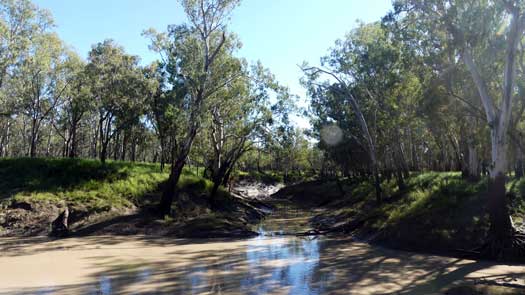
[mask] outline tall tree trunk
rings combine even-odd
[[[118,132],[115,137],[114,143],[113,158],[115,161],[118,160],[120,148],[120,136],[121,132]]]
[[[519,154],[517,156],[518,158],[516,162],[515,172],[515,176],[517,179],[521,179],[523,177],[524,173],[524,164],[523,155],[520,151]]]
[[[75,158],[77,157],[78,149],[77,128],[78,130],[79,119],[73,119],[73,122],[71,126],[70,133],[69,152],[68,158]]]
[[[172,166],[171,172],[165,188],[163,192],[159,206],[159,212],[163,215],[171,215],[171,207],[173,203],[178,197],[178,193],[177,185],[183,170],[185,163],[186,157],[179,157]]]
[[[475,181],[479,180],[480,176],[480,171],[479,160],[476,148],[472,142],[473,141],[469,140],[468,145],[468,177],[471,181]]]
[[[401,170],[402,174],[403,177],[407,179],[410,177],[410,169],[405,155],[405,151],[403,147],[401,134],[398,129],[397,132],[397,137],[396,142],[397,154],[398,154],[396,163],[399,165],[399,169]]]
[[[490,222],[489,242],[490,250],[492,256],[499,255],[503,249],[505,249],[512,240],[513,229],[508,210],[505,189],[506,155],[506,136],[510,111],[511,99],[512,95],[509,90],[506,90],[503,97],[503,109],[497,113],[483,81],[471,57],[470,52],[466,51],[463,55],[464,60],[471,73],[479,91],[483,105],[486,111],[488,123],[491,129],[491,166],[488,197],[488,206]],[[505,84],[509,83],[505,80]]]
[[[51,127],[48,135],[48,138],[46,148],[46,157],[49,157],[51,154],[51,145],[53,130]]]
[[[103,144],[102,145],[100,155],[100,161],[103,163],[105,163],[107,158],[107,146],[109,146],[105,143]]]
[[[257,150],[258,151],[257,154],[257,170],[259,173],[262,172],[260,164],[261,158],[261,151],[259,147]]]
[[[404,182],[405,175],[404,168],[402,162],[403,162],[402,157],[401,151],[401,147],[398,143],[397,150],[397,152],[394,152],[392,156],[393,156],[393,160],[395,168],[396,179],[399,191],[404,191],[406,187],[405,184],[405,180]]]
[[[36,157],[37,133],[38,135],[37,124],[37,119],[32,119],[31,124],[31,131],[30,146],[30,150],[29,154],[31,158],[35,158]]]
[[[10,132],[11,122],[9,118],[8,118],[6,123],[5,134],[2,138],[2,143],[0,151],[0,156],[3,157],[7,157],[8,155],[10,139]]]
[[[121,149],[121,160],[124,161],[125,161],[126,157],[126,152],[127,152],[126,148],[128,144],[129,136],[128,132],[126,130],[123,135],[123,139]]]
[[[98,148],[98,144],[99,132],[100,128],[99,126],[95,126],[93,136],[91,140],[92,140],[91,149],[91,157],[95,159],[96,157],[97,159]],[[96,122],[98,121],[94,121]],[[98,123],[94,123],[96,124]]]
[[[508,209],[505,184],[505,174],[507,166],[506,147],[506,134],[498,134],[497,130],[493,130],[491,133],[492,157],[492,168],[490,172],[490,178],[488,195],[489,201],[488,199],[490,222],[490,231],[493,239],[506,246],[511,240],[513,232],[513,228]]]
[[[7,123],[6,136],[5,143],[4,143],[2,156],[4,157],[8,157],[9,155],[10,138],[11,132],[11,122],[9,119]]]
[[[376,197],[376,201],[379,205],[382,201],[382,196],[381,181],[379,173],[379,169],[378,169],[377,165],[375,165],[373,173],[374,175],[374,184]]]
[[[134,137],[132,137],[131,154],[131,161],[134,162],[136,161],[136,138]]]
[[[107,158],[107,149],[109,142],[107,139],[107,137],[105,135],[104,125],[104,121],[101,121],[100,124],[99,134],[100,136],[100,161],[103,163],[105,163]]]
[[[172,165],[170,176],[164,190],[160,201],[158,210],[160,214],[164,215],[171,214],[171,207],[174,200],[178,199],[178,194],[177,185],[181,175],[187,159],[190,152],[199,127],[198,121],[197,123],[195,118],[190,130],[183,144],[180,149],[179,154]],[[172,148],[172,155],[175,151],[175,145]]]
[[[165,161],[166,159],[165,155],[166,151],[165,144],[165,140],[163,136],[160,136],[160,168],[162,173],[164,170]]]

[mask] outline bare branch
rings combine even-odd
[[[490,96],[486,87],[485,82],[482,78],[479,72],[478,68],[475,64],[471,54],[470,49],[464,49],[462,54],[462,58],[464,61],[475,83],[479,93],[483,105],[485,110],[487,122],[491,125],[495,124],[496,114],[493,100]]]

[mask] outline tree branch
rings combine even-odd
[[[486,118],[490,126],[494,126],[496,118],[496,114],[493,100],[490,96],[486,87],[485,82],[482,78],[479,72],[478,68],[475,64],[471,54],[470,49],[466,48],[463,52],[461,56],[467,67],[474,81],[479,93],[483,105],[485,110]]]

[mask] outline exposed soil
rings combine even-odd
[[[339,236],[301,237],[293,235],[280,235],[276,233],[295,233],[307,229],[309,212],[294,208],[292,204],[287,208],[280,207],[287,202],[281,202],[273,215],[260,224],[262,236],[252,239],[177,239],[165,237],[135,235],[131,236],[95,235],[57,240],[42,237],[20,238],[0,238],[0,294],[187,294],[342,294],[487,295],[508,295],[523,294],[525,267],[517,265],[507,265],[494,262],[476,261],[393,250],[358,242]]]
[[[64,202],[52,203],[54,202],[36,200],[30,201],[25,200],[21,202],[13,201],[0,210],[0,236],[26,236],[45,235],[49,233],[52,221],[63,212],[66,206]],[[97,212],[84,207],[74,206],[69,207],[70,214],[69,219],[70,229],[75,230],[84,226],[98,222],[103,219],[107,219],[117,216],[130,214],[134,212],[137,208],[126,208],[118,209],[112,208],[106,211]]]
[[[352,237],[357,240],[401,250],[414,251],[465,258],[477,258],[475,252],[470,251],[483,243],[488,227],[488,223],[482,195],[460,195],[456,192],[443,196],[429,196],[418,210],[405,215],[394,222],[386,222],[390,214],[398,209],[397,204],[402,203],[404,198],[410,198],[402,194],[387,196],[382,206],[378,206],[374,199],[366,195],[366,190],[363,194],[352,195],[353,183],[331,180],[307,182],[284,188],[273,195],[274,198],[288,200],[306,209],[318,212],[310,221],[314,230],[311,234],[338,234]]]
[[[183,192],[177,206],[176,214],[172,217],[161,219],[155,214],[154,205],[159,195],[152,194],[150,201],[139,207],[123,208],[110,208],[104,211],[97,212],[84,207],[69,206],[63,202],[59,203],[39,200],[19,202],[14,201],[4,204],[4,208],[0,208],[0,236],[27,236],[48,235],[51,230],[51,224],[64,210],[67,205],[70,213],[68,220],[70,236],[99,235],[165,235],[188,238],[239,237],[252,237],[258,234],[250,229],[267,215],[272,206],[261,201],[279,188],[269,185],[249,183],[244,182],[235,187],[228,199],[221,200],[222,207],[215,211],[211,210],[206,196],[196,196]]]

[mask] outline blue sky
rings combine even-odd
[[[297,65],[305,61],[313,65],[318,64],[321,56],[325,55],[334,42],[355,27],[358,20],[369,22],[379,20],[391,7],[391,0],[244,0],[234,13],[231,20],[230,29],[239,35],[243,45],[239,55],[251,61],[259,60],[274,73],[279,81],[290,88],[292,92],[304,98],[305,93],[299,83],[301,73]],[[142,31],[151,27],[164,31],[168,24],[177,24],[185,21],[184,13],[176,0],[33,0],[38,6],[49,9],[53,15],[57,26],[56,30],[64,41],[76,49],[81,56],[86,57],[91,45],[109,38],[124,46],[128,53],[140,56],[145,64],[157,59],[155,55],[148,50],[148,41],[140,35]],[[297,123],[304,127],[307,123],[297,118]]]

